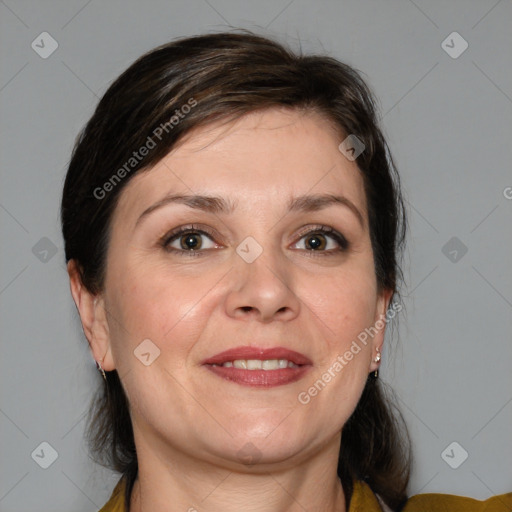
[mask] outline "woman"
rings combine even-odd
[[[329,57],[296,55],[275,42],[251,33],[224,33],[183,39],[160,47],[141,57],[110,86],[76,143],[64,185],[61,214],[71,289],[92,352],[105,381],[90,424],[90,444],[99,461],[123,475],[103,511],[236,510],[296,511],[403,510],[504,510],[512,505],[511,494],[485,501],[442,495],[406,496],[410,467],[409,435],[380,386],[378,376],[386,322],[399,313],[400,256],[407,227],[399,178],[378,124],[371,92],[355,70]]]

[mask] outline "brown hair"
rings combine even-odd
[[[75,144],[63,188],[61,215],[66,261],[75,259],[84,286],[93,294],[102,292],[112,216],[122,189],[136,173],[145,171],[165,156],[181,137],[196,127],[217,121],[230,121],[257,110],[280,107],[317,112],[332,123],[343,137],[353,133],[366,147],[356,160],[363,177],[368,207],[370,233],[379,290],[393,289],[393,298],[399,296],[398,283],[403,278],[398,259],[405,243],[406,217],[398,175],[386,142],[378,125],[375,100],[369,88],[355,69],[328,56],[296,54],[281,44],[247,31],[240,31],[190,37],[160,46],[140,57],[112,83],[100,101],[93,115],[79,135]],[[338,471],[344,490],[348,509],[355,479],[364,480],[394,510],[404,505],[410,470],[410,440],[402,417],[391,398],[385,394],[381,382],[370,375],[358,405],[343,429]],[[107,380],[91,403],[86,432],[91,452],[99,463],[122,474],[126,479],[126,501],[128,511],[131,492],[138,468],[128,402],[117,371],[107,372]]]

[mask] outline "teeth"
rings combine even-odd
[[[279,368],[279,361],[275,359],[271,360],[268,360],[262,361],[262,368],[265,370],[274,370]]]
[[[260,360],[247,360],[247,369],[252,370],[258,369],[262,369],[262,361]]]
[[[299,366],[292,362],[285,359],[273,359],[271,360],[237,360],[226,362],[221,365],[220,366],[227,367],[232,367],[240,369],[255,370],[274,370],[288,368],[296,368]],[[212,366],[219,366],[219,365],[216,364]]]

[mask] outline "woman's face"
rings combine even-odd
[[[386,311],[390,293],[378,294],[362,176],[355,163],[349,160],[337,149],[342,140],[319,115],[273,109],[245,116],[227,127],[216,125],[196,130],[153,168],[132,178],[124,189],[114,215],[108,255],[105,288],[101,299],[106,315],[105,345],[96,351],[106,370],[117,369],[129,401],[136,438],[161,450],[177,451],[227,466],[250,462],[298,461],[328,443],[337,444],[342,427],[357,405],[369,372],[377,368],[373,360],[383,341],[383,328],[363,342],[361,334],[376,323]],[[171,196],[213,196],[219,199],[167,200]],[[172,236],[182,226],[188,233]],[[327,199],[336,196],[344,199],[335,202]],[[334,231],[321,233],[322,226]]]

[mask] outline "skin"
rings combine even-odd
[[[336,473],[342,427],[355,409],[369,373],[379,366],[373,360],[385,337],[382,328],[307,405],[298,402],[298,395],[312,386],[361,333],[385,315],[392,290],[378,291],[369,233],[366,201],[360,169],[337,149],[343,137],[320,115],[276,108],[247,115],[233,123],[197,128],[154,167],[133,177],[123,190],[113,218],[104,291],[95,297],[81,285],[73,260],[68,267],[72,291],[92,353],[106,371],[117,370],[129,401],[140,470],[131,499],[132,510],[161,512],[170,510],[255,511],[345,510],[343,489]],[[314,362],[310,372],[300,381],[271,388],[251,388],[222,379],[200,364],[207,358],[238,345],[269,347],[281,346],[303,353]],[[143,211],[169,193],[217,195],[238,202],[233,213],[204,212],[179,204],[169,204],[136,221]],[[202,255],[194,257],[164,251],[158,240],[173,228],[193,223],[213,230],[214,238],[198,235]],[[346,205],[331,205],[316,212],[286,212],[290,196],[324,193],[345,195],[362,214],[363,225]],[[309,227],[318,235],[317,224],[327,225],[344,235],[351,245],[344,252],[328,233],[321,249],[310,248],[312,234],[305,236],[300,229]],[[264,249],[252,264],[239,257],[235,248],[249,235]],[[159,348],[161,354],[147,367],[133,353],[145,338]],[[171,242],[173,248],[184,247],[184,236]],[[254,464],[244,463],[240,453],[252,455]]]

